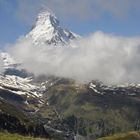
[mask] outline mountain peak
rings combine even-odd
[[[42,11],[38,14],[38,16],[36,20],[36,26],[42,24],[42,25],[46,25],[51,24],[53,26],[59,26],[59,22],[57,18],[54,13],[49,11],[44,10]]]
[[[26,37],[30,37],[32,38],[34,43],[37,44],[43,44],[56,45],[61,44],[65,45],[66,44],[70,41],[77,38],[79,36],[66,29],[64,29],[60,26],[59,21],[53,12],[49,12],[49,11],[44,10],[40,12],[37,17],[36,22],[33,27],[31,31],[26,35]]]

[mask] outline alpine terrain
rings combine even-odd
[[[39,75],[41,76],[35,76],[34,73],[30,73],[25,69],[18,67],[22,64],[16,62],[7,52],[0,52],[0,57],[3,63],[4,68],[3,72],[0,76],[0,131],[5,131],[6,130],[11,133],[18,133],[24,135],[29,135],[35,137],[39,137],[50,138],[58,140],[92,140],[117,133],[129,131],[136,131],[140,130],[140,84],[128,84],[109,86],[102,83],[102,81],[93,80],[87,84],[80,83],[72,79],[68,79],[60,77]],[[61,27],[57,18],[52,12],[44,11],[39,13],[36,22],[29,33],[24,37],[32,39],[32,40],[35,45],[37,44],[52,45],[52,47],[59,46],[67,46],[71,47],[71,41],[79,38],[80,36],[68,30]]]

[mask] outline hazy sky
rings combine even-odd
[[[15,42],[18,37],[25,34],[30,30],[33,23],[38,12],[42,7],[46,7],[52,10],[60,20],[62,25],[81,35],[86,35],[94,32],[98,30],[109,33],[126,36],[140,36],[140,26],[139,28],[140,22],[140,0],[0,0],[0,47],[7,43],[11,43]]]

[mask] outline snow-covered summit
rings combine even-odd
[[[44,44],[55,45],[62,44],[64,45],[68,43],[72,40],[77,38],[79,36],[66,29],[64,29],[60,26],[59,21],[55,15],[51,12],[45,11],[43,11],[39,13],[35,24],[32,29],[26,36],[27,38],[30,37],[32,38],[34,43],[37,44]]]

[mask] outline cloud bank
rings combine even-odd
[[[4,69],[3,62],[1,56],[0,57],[0,74],[3,73]]]
[[[31,39],[22,39],[18,40],[16,44],[9,47],[9,52],[14,56],[16,60],[22,62],[21,68],[25,68],[29,71],[34,73],[37,75],[43,74],[50,75],[58,76],[68,78],[72,78],[79,81],[84,82],[88,82],[92,80],[99,80],[107,84],[134,83],[140,83],[140,39],[139,37],[135,38],[131,38],[121,37],[110,34],[106,34],[102,32],[97,32],[92,34],[87,37],[80,39],[71,43],[72,47],[64,47],[60,46],[56,47],[52,46],[42,45],[34,46]]]
[[[138,9],[139,9],[140,1],[138,0],[91,0],[15,0],[15,2],[7,0],[0,0],[0,8],[4,8],[5,9],[15,16],[18,19],[20,19],[20,21],[24,21],[28,23],[32,23],[35,18],[36,15],[42,7],[47,7],[51,9],[56,13],[57,13],[57,16],[64,19],[68,19],[73,18],[78,21],[80,19],[96,19],[100,18],[106,14],[108,14],[111,16],[119,18],[126,17],[131,13],[131,14]]]

